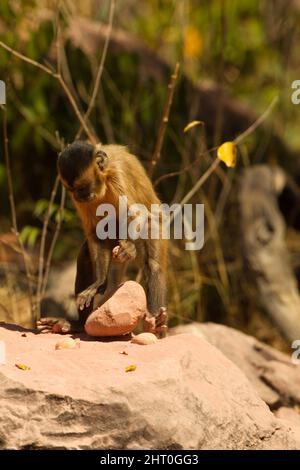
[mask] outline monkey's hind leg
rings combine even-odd
[[[152,242],[149,252],[152,256],[147,260],[145,267],[146,292],[147,298],[147,305],[149,314],[144,320],[144,330],[156,334],[159,336],[165,336],[167,329],[167,322],[168,318],[166,304],[166,291],[165,270],[166,254],[164,245],[161,245],[159,241]]]

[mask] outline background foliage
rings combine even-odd
[[[195,319],[217,321],[238,327],[269,341],[277,342],[277,333],[260,310],[251,287],[243,277],[239,251],[234,188],[241,168],[255,162],[278,163],[295,175],[298,169],[300,109],[290,103],[291,82],[299,77],[300,21],[300,3],[295,0],[138,0],[118,0],[113,22],[115,28],[130,36],[137,48],[146,48],[163,66],[143,60],[136,50],[109,48],[98,97],[90,119],[102,141],[124,144],[137,153],[145,165],[151,159],[161,118],[171,71],[178,60],[181,64],[181,76],[177,86],[161,158],[155,174],[154,180],[170,172],[176,171],[196,161],[204,141],[208,148],[234,138],[241,131],[239,122],[232,122],[230,133],[216,122],[210,124],[211,116],[204,116],[205,139],[202,125],[184,135],[184,126],[202,113],[194,105],[197,86],[215,86],[227,95],[255,118],[265,110],[275,96],[279,95],[279,103],[271,113],[268,131],[256,131],[242,145],[237,169],[221,171],[210,178],[193,201],[206,203],[206,246],[199,254],[183,255],[182,246],[174,244],[171,249],[169,283],[170,301],[173,323]],[[56,174],[56,131],[67,142],[72,142],[79,125],[58,83],[51,77],[14,57],[0,47],[1,78],[7,82],[9,135],[17,213],[25,242],[33,248],[40,236],[42,222]],[[81,109],[87,108],[103,45],[95,45],[87,35],[82,42],[79,29],[69,35],[70,22],[80,19],[99,24],[107,23],[110,2],[106,0],[64,1],[8,0],[0,3],[0,35],[2,41],[31,58],[54,68],[56,63],[55,22],[58,12],[64,38],[64,73]],[[61,235],[54,254],[55,264],[75,258],[82,236],[80,226],[72,206],[68,200]],[[198,163],[178,176],[164,180],[156,186],[163,201],[179,200],[206,169],[210,160],[201,157]],[[1,233],[9,232],[10,224],[5,168],[2,159],[0,163]],[[291,228],[288,234],[292,253],[296,253],[299,247],[298,234]],[[231,192],[223,191],[226,180]],[[52,215],[54,221],[59,200]]]

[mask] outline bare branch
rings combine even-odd
[[[84,121],[86,122],[92,110],[98,93],[101,77],[103,72],[104,64],[106,59],[108,47],[111,35],[115,6],[115,0],[111,0],[110,3],[108,27],[106,36],[103,50],[99,64],[93,90],[89,104],[86,112],[84,116]],[[82,131],[82,125],[76,135],[75,139],[79,139]]]
[[[8,194],[10,205],[12,221],[12,229],[18,241],[23,258],[28,286],[29,299],[30,303],[31,311],[34,312],[33,292],[32,283],[32,276],[28,256],[18,230],[16,210],[13,189],[10,159],[8,143],[7,123],[6,106],[1,106],[4,112],[3,125],[4,149],[5,162],[6,168],[8,188]]]
[[[9,52],[14,56],[25,62],[30,64],[33,66],[42,70],[49,75],[55,78],[60,84],[72,107],[80,123],[86,134],[92,143],[94,144],[98,141],[88,127],[79,109],[73,96],[63,78],[60,73],[55,73],[48,67],[18,52],[1,41],[0,42],[0,46]]]
[[[165,133],[167,125],[169,118],[170,111],[173,99],[176,81],[177,81],[180,64],[177,62],[169,84],[168,85],[168,93],[167,98],[165,104],[163,115],[160,125],[157,139],[151,163],[149,170],[149,176],[152,176],[156,165],[159,160],[163,143]]]
[[[266,119],[277,103],[278,101],[278,96],[276,96],[271,102],[267,109],[264,112],[261,116],[259,116],[257,120],[242,133],[237,137],[234,141],[237,145],[241,143],[245,138],[256,130]]]
[[[72,106],[75,113],[84,130],[86,134],[90,140],[94,145],[97,143],[97,139],[93,133],[91,132],[86,123],[79,109],[73,96],[61,75],[55,75],[55,76],[61,85]]]
[[[41,238],[39,254],[39,261],[38,278],[36,298],[37,298],[37,320],[41,319],[40,318],[40,305],[42,297],[41,296],[43,282],[44,268],[45,244],[46,244],[47,232],[50,219],[52,211],[53,205],[57,191],[59,182],[59,176],[57,176],[55,180],[46,214],[44,219]]]
[[[213,152],[218,148],[214,147],[204,152],[201,152],[199,156],[191,163],[180,170],[168,173],[169,174],[162,175],[155,181],[154,186],[155,187],[162,181],[171,177],[178,176],[186,172],[194,166],[199,163],[199,161],[203,159],[204,156],[208,155]]]
[[[62,75],[61,70],[61,35],[60,14],[60,0],[58,0],[56,6],[56,11],[54,23],[56,38],[56,49],[57,67],[57,71],[59,75]]]
[[[61,198],[60,205],[58,212],[58,217],[54,234],[51,243],[47,257],[46,263],[45,266],[45,270],[42,287],[41,292],[41,299],[44,297],[47,286],[49,275],[52,258],[54,250],[58,237],[63,219],[63,215],[65,203],[66,193],[65,188],[61,185],[62,190],[61,194]]]
[[[212,162],[212,163],[208,169],[206,171],[200,178],[198,181],[182,200],[180,203],[181,207],[183,205],[190,200],[193,196],[200,188],[205,182],[208,178],[215,170],[221,161],[217,158]]]
[[[212,163],[206,171],[197,182],[186,195],[179,204],[182,206],[189,201],[205,182],[212,173],[218,168],[220,161],[218,156]],[[256,130],[264,121],[266,119],[278,100],[278,97],[275,97],[270,104],[264,113],[247,129],[234,140],[236,145],[240,144],[243,140]],[[170,223],[173,221],[177,214],[176,212],[171,214]],[[218,149],[216,148],[211,149],[203,154],[208,154],[212,151]]]
[[[26,62],[42,70],[48,74],[54,76],[54,74],[52,70],[46,66],[18,52],[9,46],[4,43],[5,42],[0,41],[0,47],[1,47],[9,52],[14,56],[25,62]]]

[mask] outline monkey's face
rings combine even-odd
[[[104,189],[104,182],[103,173],[107,164],[107,155],[98,147],[85,142],[77,141],[68,146],[59,154],[58,161],[58,171],[64,186],[72,195],[77,202],[83,203],[87,203],[94,200],[102,194]]]

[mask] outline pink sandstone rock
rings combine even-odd
[[[145,347],[123,341],[103,342],[81,335],[81,348],[68,350],[55,350],[55,345],[61,336],[54,334],[42,336],[28,331],[25,338],[15,327],[1,326],[0,339],[6,343],[7,364],[0,367],[0,449],[23,449],[193,449],[300,449],[300,442],[296,439],[292,429],[272,414],[241,371],[217,349],[206,341],[193,335],[178,335],[166,338]],[[15,367],[16,362],[29,366],[30,370],[21,370]],[[124,372],[129,365],[135,365],[136,369],[129,373]]]
[[[281,420],[289,427],[292,429],[294,434],[299,441],[300,439],[300,414],[292,408],[284,407],[282,407],[275,411],[275,415]]]
[[[142,318],[143,318],[147,311],[145,291],[141,285],[133,281],[127,281],[119,287],[117,291],[101,306],[93,312],[88,318],[85,325],[85,330],[88,335],[97,337],[106,336],[120,336],[132,332]]]
[[[206,340],[219,349],[225,356],[239,367],[245,374],[262,399],[273,409],[293,403],[300,404],[300,368],[291,362],[291,356],[283,353],[259,341],[255,338],[232,328],[222,325],[211,323],[195,323],[187,325],[182,325],[170,330],[170,334],[193,334]]]
[[[275,411],[275,414],[278,418],[283,419],[288,421],[292,424],[298,427],[299,431],[299,436],[300,434],[300,416],[299,411],[296,411],[292,408],[284,407],[282,407]]]

